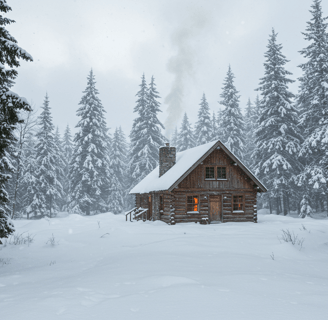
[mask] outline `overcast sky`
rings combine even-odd
[[[141,76],[144,72],[148,82],[153,74],[161,99],[163,113],[159,117],[167,127],[180,126],[182,114],[185,110],[193,123],[196,119],[200,100],[204,91],[212,111],[218,112],[222,84],[230,63],[236,78],[235,83],[241,95],[240,104],[243,109],[248,98],[255,99],[259,80],[263,75],[264,54],[272,28],[278,33],[278,42],[283,44],[283,52],[290,61],[286,68],[293,73],[292,78],[296,80],[300,75],[299,64],[303,61],[298,51],[307,45],[302,34],[311,16],[309,12],[313,0],[204,0],[200,1],[184,0],[51,0],[8,0],[13,10],[8,16],[17,22],[8,28],[20,45],[33,56],[34,62],[22,62],[17,80],[13,90],[28,99],[36,110],[41,106],[46,92],[49,96],[54,122],[62,132],[67,124],[74,128],[77,122],[76,111],[86,85],[86,77],[92,67],[95,75],[100,98],[107,113],[107,122],[112,131],[119,124],[128,135],[135,115],[133,111]],[[323,1],[324,16],[328,16],[328,1]],[[297,93],[297,82],[290,87],[293,92]],[[178,94],[182,95],[181,106],[177,101]],[[168,109],[169,101],[173,106]]]

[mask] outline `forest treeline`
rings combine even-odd
[[[0,68],[1,89],[0,202],[0,229],[5,234],[11,231],[10,218],[23,216],[55,216],[59,210],[88,215],[108,211],[119,213],[134,206],[133,197],[128,195],[128,191],[158,166],[158,149],[168,140],[163,134],[164,127],[158,118],[161,107],[154,77],[148,82],[143,74],[134,109],[135,116],[129,136],[125,136],[120,126],[112,131],[108,129],[105,118],[105,111],[96,88],[95,76],[91,70],[87,78],[87,84],[77,110],[78,121],[74,138],[68,126],[62,135],[52,122],[50,97],[45,96],[40,115],[36,117],[28,103],[10,90],[17,73],[18,59],[33,60],[30,56],[14,42],[5,27],[9,20],[1,16],[2,23],[0,30],[7,42],[1,42],[0,61],[12,69]],[[310,11],[312,16],[303,35],[309,46],[299,51],[305,62],[300,65],[302,76],[298,79],[299,91],[295,96],[287,87],[293,82],[292,75],[285,67],[288,61],[283,52],[283,47],[278,41],[276,32],[272,30],[265,53],[264,74],[256,88],[258,95],[255,101],[249,100],[242,114],[239,94],[234,82],[235,77],[230,65],[222,86],[218,111],[211,111],[204,93],[200,99],[197,123],[191,124],[185,112],[181,125],[174,130],[170,141],[180,152],[219,138],[267,186],[268,192],[259,196],[260,204],[269,208],[271,212],[287,214],[291,211],[296,211],[303,217],[315,211],[327,211],[328,199],[328,51],[327,19],[323,16],[321,1],[314,0]],[[11,8],[0,0],[0,11],[7,13]]]

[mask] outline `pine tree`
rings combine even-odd
[[[170,143],[172,147],[173,146],[176,147],[178,143],[178,139],[179,133],[177,127],[175,127],[175,129],[172,135]]]
[[[299,181],[304,186],[308,185],[312,187],[312,192],[319,194],[323,192],[328,196],[327,184],[328,182],[328,174],[327,170],[328,160],[328,142],[327,138],[328,126],[328,48],[327,17],[323,17],[322,9],[320,0],[314,0],[310,11],[312,15],[311,19],[307,24],[306,32],[304,33],[305,39],[311,43],[300,52],[307,61],[300,66],[303,72],[300,82],[300,91],[298,97],[298,105],[301,112],[300,120],[304,134],[304,140],[300,154],[305,160],[305,168],[300,177]],[[305,191],[306,195],[309,192]]]
[[[67,195],[64,195],[63,191],[63,187],[65,178],[67,178],[64,173],[65,165],[64,153],[63,148],[63,142],[60,134],[59,129],[57,126],[54,136],[54,141],[56,148],[54,151],[57,153],[56,156],[59,160],[56,171],[57,171],[57,178],[62,187],[62,190],[61,195],[57,200],[57,204],[59,208],[59,210],[62,210],[65,204],[65,199],[63,198]]]
[[[215,113],[214,111],[212,116],[211,123],[211,140],[213,141],[218,139],[218,125],[217,120],[215,114]]]
[[[108,201],[109,209],[112,213],[118,214],[122,212],[126,208],[127,172],[127,145],[125,137],[123,132],[121,128],[116,128],[113,137],[111,146],[110,161],[110,167],[112,172],[111,179],[111,189]]]
[[[312,216],[310,215],[314,212],[313,211],[310,205],[309,196],[307,195],[303,195],[302,202],[301,200],[300,207],[301,205],[300,215],[298,215],[302,218],[305,218],[307,216]]]
[[[161,131],[164,127],[157,117],[158,112],[160,112],[160,104],[157,100],[159,97],[153,76],[148,90],[144,74],[143,74],[140,89],[136,95],[138,97],[134,111],[139,115],[134,120],[130,136],[130,155],[129,170],[131,179],[130,184],[130,189],[134,186],[146,176],[150,172],[157,167],[159,154],[158,151],[159,147],[164,145],[166,140]]]
[[[219,110],[218,110],[216,119],[217,121],[217,130],[216,134],[215,139],[216,140],[220,139],[222,142],[223,133],[222,116],[223,112],[222,114],[222,111],[220,107]]]
[[[87,79],[87,86],[81,99],[77,113],[80,119],[76,127],[80,130],[75,134],[74,143],[74,149],[70,166],[71,199],[70,208],[73,212],[89,215],[92,213],[106,212],[108,208],[107,203],[110,181],[110,174],[108,154],[109,152],[108,147],[110,138],[107,133],[107,128],[104,115],[105,111],[99,98],[94,75],[92,69]]]
[[[292,102],[293,95],[288,89],[288,84],[294,82],[287,77],[292,74],[285,69],[285,65],[288,61],[285,56],[281,53],[282,45],[276,42],[277,35],[273,29],[269,39],[268,49],[265,55],[266,60],[264,64],[265,70],[265,74],[260,82],[260,86],[257,90],[261,92],[259,126],[256,132],[256,149],[254,154],[256,161],[256,173],[268,188],[268,197],[277,199],[277,212],[279,211],[281,196],[283,199],[284,214],[287,215],[287,207],[288,201],[287,196],[291,194],[293,187],[292,179],[299,173],[301,166],[298,160],[298,154],[302,140],[298,126],[298,117],[297,112]]]
[[[249,98],[248,100],[245,114],[244,120],[245,118],[245,155],[244,159],[245,163],[249,168],[253,168],[255,163],[254,162],[252,155],[254,153],[255,147],[255,131],[257,127],[257,117],[255,107],[251,102]]]
[[[177,151],[180,152],[192,148],[196,146],[196,143],[194,138],[194,134],[190,123],[189,122],[187,114],[185,112],[183,119],[179,133],[177,144]]]
[[[60,152],[56,144],[54,134],[54,126],[52,121],[51,110],[49,104],[48,94],[46,96],[42,107],[42,111],[38,119],[39,129],[37,133],[36,158],[36,167],[35,180],[36,184],[34,187],[35,193],[31,207],[37,213],[41,215],[48,215],[52,218],[60,208],[58,207],[62,192],[62,186],[60,182],[61,172],[63,164],[60,156]]]
[[[18,76],[17,68],[20,66],[19,59],[27,61],[33,61],[32,57],[24,50],[18,46],[15,38],[6,30],[5,26],[15,22],[12,20],[0,15],[0,62],[1,66],[0,71],[0,239],[7,237],[15,230],[9,216],[9,209],[8,204],[9,200],[6,185],[11,177],[11,173],[14,169],[11,162],[10,155],[10,149],[15,140],[14,131],[18,123],[22,121],[20,117],[19,111],[23,110],[30,111],[31,109],[28,103],[24,98],[20,98],[16,93],[10,91],[10,87],[14,84],[14,79]],[[0,12],[7,13],[12,10],[7,4],[5,0],[0,0]]]
[[[67,210],[70,202],[70,191],[69,170],[69,166],[71,162],[72,158],[73,150],[73,145],[70,127],[69,128],[68,124],[65,130],[62,143],[63,155],[63,160],[64,164],[63,173],[64,173],[62,185],[63,187],[63,206],[64,210]]]
[[[195,133],[194,135],[196,140],[196,144],[199,145],[205,144],[211,141],[212,139],[212,133],[210,111],[206,98],[204,93],[201,99],[200,107],[198,113],[198,119],[195,126]]]
[[[22,196],[23,198],[23,212],[27,215],[27,219],[30,219],[30,214],[36,213],[35,210],[36,204],[33,203],[34,196],[38,191],[37,187],[38,187],[36,178],[35,174],[37,170],[35,149],[36,143],[33,133],[28,133],[26,140],[26,144],[24,148],[24,156],[23,160],[24,162],[23,166],[22,179],[22,188],[24,192]]]
[[[222,130],[222,136],[221,138],[223,142],[238,158],[242,160],[244,156],[245,146],[245,140],[244,136],[245,132],[244,127],[244,123],[239,104],[239,99],[238,92],[234,84],[234,75],[231,70],[230,65],[223,85],[221,97],[223,100],[219,103],[226,107],[222,112],[222,118],[221,122]]]

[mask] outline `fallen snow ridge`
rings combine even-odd
[[[0,246],[0,307],[2,320],[75,319],[79,320],[136,319],[171,319],[278,320],[327,319],[328,309],[328,220],[300,219],[279,216],[259,215],[259,223],[231,223],[211,225],[201,225],[192,223],[170,226],[160,222],[125,222],[122,215],[103,214],[96,216],[86,217],[71,215],[67,217],[34,221],[21,220],[15,221],[16,233],[30,234],[35,239],[29,244]],[[302,245],[281,241],[282,229],[287,230],[304,240]]]

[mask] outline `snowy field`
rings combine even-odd
[[[37,320],[68,319],[72,320],[109,319],[221,319],[228,320],[311,319],[315,320],[328,319],[328,220],[300,219],[271,215],[259,215],[259,223],[233,223],[210,225],[201,225],[192,223],[169,226],[161,222],[125,222],[124,217],[110,214],[85,217],[76,215],[60,218],[29,221],[25,220],[15,221],[16,232],[33,235],[35,240],[29,244],[0,246],[0,320]],[[298,237],[295,244],[281,240],[283,229]]]

